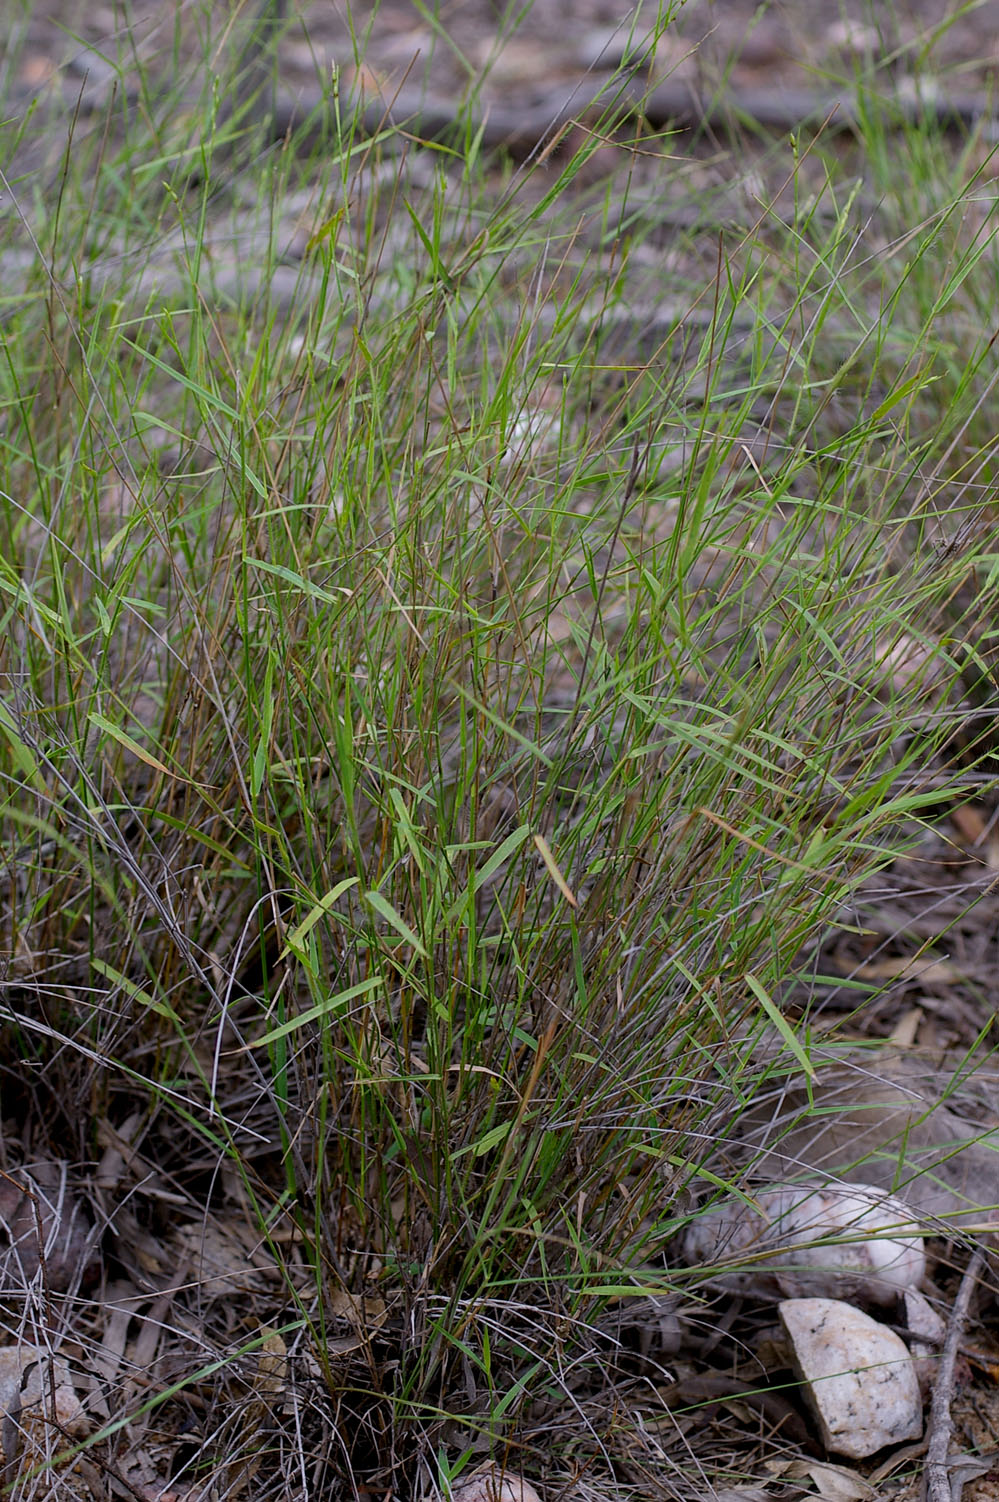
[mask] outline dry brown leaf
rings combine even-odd
[[[177,1226],[170,1241],[176,1265],[188,1267],[201,1295],[208,1298],[224,1297],[242,1291],[267,1287],[266,1273],[275,1267],[266,1247],[260,1247],[260,1237],[249,1239],[241,1234],[242,1228],[212,1219],[202,1219]]]
[[[919,1028],[924,1018],[924,1010],[917,1006],[908,1009],[904,1012],[890,1034],[888,1040],[894,1047],[905,1048],[914,1045],[919,1032]]]
[[[129,1440],[128,1445],[119,1462],[122,1480],[129,1492],[113,1488],[114,1497],[137,1496],[147,1502],[177,1502],[188,1495],[187,1482],[179,1489],[171,1489],[170,1483],[162,1476],[161,1452],[155,1457],[150,1448],[135,1436],[131,1424],[128,1431]]]
[[[254,1396],[240,1410],[239,1457],[229,1464],[225,1497],[240,1497],[260,1467],[260,1433],[271,1417],[284,1391],[287,1378],[287,1354],[284,1340],[279,1333],[262,1326],[259,1333],[265,1338],[255,1354],[255,1364],[248,1385]]]
[[[792,1478],[810,1478],[818,1495],[828,1502],[872,1502],[877,1495],[875,1488],[854,1470],[828,1462],[822,1462],[809,1459],[793,1461],[787,1466],[785,1474]]]
[[[978,806],[973,804],[966,804],[950,809],[950,818],[964,843],[972,846],[977,845],[985,836],[988,826],[984,814]]]
[[[940,960],[924,954],[920,956],[887,957],[862,964],[853,970],[854,977],[863,980],[876,980],[900,979],[916,981],[925,986],[946,986],[960,983],[966,978],[964,973],[947,960]]]
[[[107,1421],[111,1416],[107,1395],[114,1390],[116,1403],[126,1402],[134,1388],[132,1378],[123,1378],[123,1370],[146,1374],[155,1360],[173,1295],[172,1291],[160,1297],[149,1309],[151,1295],[139,1291],[132,1282],[122,1281],[106,1287],[102,1305],[105,1321],[102,1340],[89,1358],[94,1388],[88,1401],[91,1411]],[[132,1338],[133,1322],[138,1325],[138,1334]]]
[[[984,860],[985,865],[992,870],[999,869],[999,842],[993,829],[991,837],[988,837],[992,820],[986,820],[985,814],[978,805],[966,804],[950,811],[950,817],[963,844]]]
[[[165,1323],[176,1292],[171,1289],[162,1294],[141,1319],[138,1336],[128,1349],[129,1360],[134,1370],[141,1373],[149,1370],[154,1362],[166,1332]]]
[[[0,1173],[0,1223],[10,1243],[0,1254],[0,1286],[23,1288],[42,1276],[49,1291],[63,1292],[91,1275],[98,1266],[95,1231],[81,1201],[70,1187],[66,1163],[49,1159],[26,1165],[12,1173]]]
[[[369,1295],[355,1296],[343,1291],[338,1291],[331,1296],[329,1303],[329,1313],[332,1328],[350,1326],[354,1332],[330,1339],[328,1348],[341,1356],[366,1346],[372,1335],[384,1325],[388,1317],[387,1305],[381,1297]]]
[[[104,1150],[93,1180],[99,1188],[111,1191],[117,1188],[123,1176],[126,1167],[134,1157],[132,1144],[143,1119],[139,1112],[131,1114],[117,1130],[104,1118],[97,1123],[97,1140]]]
[[[766,1486],[749,1486],[743,1487],[722,1488],[711,1492],[711,1502],[772,1502],[773,1494],[772,1490]]]
[[[999,1502],[999,1453],[995,1449],[984,1455],[953,1455],[948,1458],[947,1467],[953,1496],[961,1498],[963,1502]]]

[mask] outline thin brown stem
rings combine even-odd
[[[954,1392],[954,1371],[963,1333],[967,1320],[972,1292],[979,1278],[984,1262],[984,1251],[975,1249],[963,1277],[951,1313],[932,1398],[927,1441],[927,1456],[925,1468],[927,1502],[953,1502],[948,1456],[953,1427],[950,1410]]]

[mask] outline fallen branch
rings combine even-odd
[[[542,101],[520,109],[497,107],[464,108],[456,101],[434,97],[422,91],[404,89],[391,98],[365,103],[357,118],[368,136],[392,127],[421,140],[437,142],[469,133],[489,149],[507,149],[513,156],[527,157],[580,118],[599,118],[604,125],[642,118],[653,129],[705,129],[729,135],[754,128],[779,133],[819,127],[839,133],[858,132],[864,115],[854,97],[801,90],[733,90],[707,97],[687,85],[667,81],[649,89],[633,76],[617,74],[609,78],[589,75],[569,92],[552,93]],[[943,128],[969,130],[984,121],[990,137],[995,134],[997,121],[984,94],[952,98],[896,99],[891,102],[899,125],[928,122]],[[330,125],[327,96],[315,88],[295,96],[279,95],[273,112],[274,134],[279,138],[308,125],[313,136]]]

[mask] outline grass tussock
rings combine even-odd
[[[485,1455],[581,1496],[692,1494],[700,1471],[675,1436],[654,1445],[641,1421],[669,1362],[655,1336],[680,1294],[669,1240],[727,1173],[714,1144],[774,1084],[807,1084],[834,1037],[812,986],[819,946],[851,927],[855,894],[993,782],[996,580],[992,200],[982,152],[894,122],[871,79],[857,146],[778,140],[723,163],[736,195],[719,213],[707,150],[649,136],[622,144],[614,176],[595,179],[581,150],[518,167],[477,153],[473,135],[431,152],[392,130],[364,137],[338,80],[321,146],[267,141],[216,86],[197,89],[179,29],[172,68],[122,31],[103,109],[73,120],[43,168],[18,174],[19,118],[2,127],[13,153],[0,222],[0,733],[3,1117],[10,1163],[56,1156],[92,1187],[88,1259],[42,1306],[36,1280],[5,1292],[8,1327],[62,1328],[78,1367],[96,1373],[89,1450],[59,1482],[81,1496],[94,1468],[172,1481],[178,1495],[349,1496],[359,1487],[430,1498]],[[665,233],[653,207],[671,193],[697,211]],[[115,1308],[128,1334],[108,1359]]]

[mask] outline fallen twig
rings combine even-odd
[[[972,1291],[979,1278],[984,1262],[984,1251],[976,1248],[964,1274],[951,1312],[933,1393],[927,1435],[927,1454],[925,1469],[927,1502],[960,1502],[954,1495],[950,1471],[949,1448],[953,1429],[950,1410],[954,1392],[954,1370],[963,1332],[967,1319]]]

